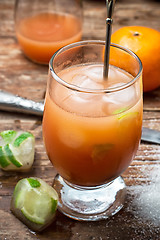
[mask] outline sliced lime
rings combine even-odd
[[[52,205],[51,212],[54,213],[56,212],[58,201],[52,198],[51,197]]]
[[[44,181],[42,179],[38,178],[30,177],[32,178],[26,178],[19,181],[15,187],[11,202],[11,210],[20,220],[24,222],[27,226],[36,231],[40,231],[50,224],[53,220],[54,220],[58,202],[58,195],[56,191]]]
[[[27,179],[21,179],[16,185],[13,193],[13,197],[12,201],[14,198],[14,204],[13,204],[15,208],[17,208],[21,209],[23,207],[25,196],[27,193],[30,187],[29,183],[27,183],[29,182],[25,180]]]
[[[21,209],[23,207],[24,201],[26,195],[28,190],[26,189],[21,189],[20,191],[18,190],[19,191],[14,191],[15,201],[15,207]]]
[[[33,135],[32,134],[28,132],[25,132],[23,133],[16,138],[13,144],[15,147],[19,147],[23,141],[27,139],[29,137],[33,137]]]
[[[18,166],[18,168],[22,166],[21,162],[18,161],[13,154],[10,148],[9,144],[5,145],[4,148],[5,154],[10,162],[12,162],[12,164],[14,164],[17,168]]]
[[[36,179],[30,178],[27,179],[29,183],[32,188],[36,188],[41,186],[40,182]]]
[[[2,168],[4,168],[10,165],[10,163],[5,156],[4,152],[3,151],[2,146],[0,146],[0,164]]]
[[[24,206],[21,210],[21,211],[26,218],[30,221],[37,224],[42,224],[42,226],[45,222],[45,220],[41,218],[36,216],[37,215],[31,215],[25,208]]]
[[[92,152],[92,156],[91,154],[93,160],[96,161],[102,159],[107,153],[107,152],[111,150],[114,146],[113,144],[107,143],[108,144],[103,144],[95,145]]]
[[[34,159],[34,154],[35,148],[34,150],[35,143],[35,139],[33,135],[29,132],[16,131],[12,130],[6,130],[8,131],[4,131],[0,132],[0,146],[2,147],[0,151],[0,167],[2,167],[5,171],[10,170],[25,171],[30,169],[33,163]]]
[[[2,131],[0,134],[6,144],[11,143],[15,137],[17,133],[16,131],[12,130],[5,130],[7,131]]]
[[[119,121],[120,120],[126,117],[133,117],[138,115],[140,113],[138,112],[130,112],[123,114],[118,117]]]
[[[127,107],[123,107],[123,108],[118,109],[113,112],[114,115],[119,114],[127,110]]]
[[[14,156],[17,160],[18,161],[24,166],[21,167],[21,171],[22,170],[30,169],[33,163],[34,159],[35,145],[35,141],[34,137],[28,137],[27,139],[23,140],[19,146],[20,147],[16,147],[10,144],[10,148]]]
[[[53,202],[51,197],[45,192],[40,192],[36,191],[33,189],[29,190],[25,196],[23,208],[21,210],[25,217],[29,220],[35,223],[40,224],[44,224],[47,219],[53,212]]]

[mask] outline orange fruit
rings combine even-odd
[[[115,43],[125,47],[133,51],[139,57],[142,62],[143,68],[143,91],[146,92],[151,91],[159,87],[160,85],[160,32],[151,28],[140,26],[127,26],[121,28],[112,34],[111,41],[113,43]]]

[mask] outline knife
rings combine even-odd
[[[42,116],[43,114],[44,106],[44,102],[37,102],[23,98],[17,95],[11,94],[11,93],[0,90],[0,110],[9,111],[25,113]]]
[[[143,127],[142,128],[142,133],[141,140],[144,141],[152,143],[160,144],[160,131],[147,128]]]
[[[0,90],[0,110],[8,111],[19,112],[23,113],[36,115],[39,116],[43,116],[44,106],[44,102],[36,102],[13,94]],[[147,128],[143,127],[142,129],[142,133],[141,140],[147,142],[151,143],[160,144],[160,131]]]

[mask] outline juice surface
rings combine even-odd
[[[128,166],[136,153],[141,135],[142,119],[142,99],[140,85],[138,82],[127,88],[118,92],[110,93],[93,94],[89,93],[82,93],[68,89],[55,81],[51,83],[51,88],[47,90],[43,122],[43,132],[47,153],[54,166],[62,177],[72,183],[84,186],[94,186],[108,182],[121,174]],[[72,84],[77,85],[83,88],[98,89],[103,89],[107,87],[115,87],[126,83],[132,80],[132,76],[112,66],[110,67],[109,78],[105,83],[103,79],[103,65],[90,65],[86,66],[73,67],[62,71],[59,76],[66,81]]]
[[[82,31],[81,33],[81,23],[79,19],[73,16],[68,14],[48,13],[41,13],[31,17],[25,18],[18,23],[16,28],[16,32],[17,38],[22,49],[26,55],[28,57],[35,62],[44,63],[48,64],[49,61],[52,56],[57,50],[65,45],[69,44],[73,42],[81,40]]]

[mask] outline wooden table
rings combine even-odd
[[[42,118],[29,115],[0,111],[0,131],[8,129],[25,130],[31,131],[36,136],[36,147],[35,160],[32,171],[25,173],[8,173],[0,170],[0,240],[19,240],[42,239],[69,240],[101,240],[105,239],[138,240],[160,239],[160,186],[158,182],[160,178],[160,145],[141,143],[136,156],[130,167],[124,172],[123,176],[127,185],[127,194],[124,208],[116,215],[108,220],[96,222],[79,222],[70,219],[58,212],[56,220],[53,224],[40,234],[35,234],[11,214],[10,209],[10,202],[13,191],[16,184],[21,178],[32,176],[40,177],[51,185],[56,172],[47,157],[42,140]],[[14,26],[14,0],[0,0],[0,88],[18,95],[37,101],[44,99],[46,84],[48,67],[34,64],[25,58],[20,49],[15,37]],[[154,28],[160,30],[159,22],[160,10],[160,2],[152,0],[117,0],[114,16],[114,20],[113,31],[123,26],[130,25],[142,25]],[[83,39],[105,39],[105,16],[106,12],[105,5],[105,1],[83,0],[84,19],[83,32]],[[144,95],[144,109],[150,108],[150,111],[144,110],[143,126],[155,129],[160,130],[160,113],[152,109],[156,107],[160,109],[160,88],[150,93]],[[151,181],[151,185],[147,184]]]

